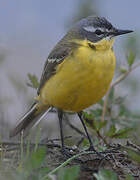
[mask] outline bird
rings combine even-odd
[[[60,40],[52,50],[46,60],[40,81],[39,87],[37,91],[37,95],[32,106],[24,115],[20,120],[17,125],[10,133],[10,137],[16,136],[18,134],[25,131],[29,127],[31,128],[36,122],[40,120],[43,115],[49,112],[52,107],[54,107],[57,109],[60,128],[61,144],[61,148],[62,152],[66,152],[66,148],[64,144],[63,127],[62,121],[64,112],[68,112],[77,113],[80,119],[85,131],[87,137],[89,141],[89,150],[95,150],[92,140],[89,134],[86,126],[84,122],[82,112],[87,108],[96,103],[104,97],[109,88],[114,75],[115,69],[115,56],[113,48],[115,37],[121,35],[133,32],[132,30],[122,30],[114,27],[106,18],[97,16],[92,16],[92,15],[82,19],[73,25],[63,38]]]

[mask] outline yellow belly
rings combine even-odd
[[[114,74],[115,68],[115,57],[113,52],[111,49],[103,51],[94,51],[88,47],[81,46],[75,53],[68,57],[58,66],[56,74],[49,79],[44,86],[41,91],[39,100],[44,104],[48,104],[66,111],[78,112],[96,103],[104,96],[108,89],[112,80]]]

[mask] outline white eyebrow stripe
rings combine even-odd
[[[106,30],[108,33],[109,31],[110,30],[99,27],[95,28],[92,26],[85,26],[87,27],[83,27],[83,29],[89,32],[95,32],[97,29],[102,31],[103,32]]]
[[[96,29],[92,26],[85,26],[87,27],[83,27],[83,29],[89,32],[95,32]]]

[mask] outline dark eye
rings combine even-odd
[[[104,33],[100,30],[98,28],[95,32],[95,34],[100,35]]]

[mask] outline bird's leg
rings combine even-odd
[[[63,122],[62,124],[63,116],[63,111],[59,110],[58,109],[58,114],[60,129],[61,143],[62,147],[61,148],[62,153],[69,157],[71,157],[70,153],[69,153],[64,144],[64,140],[63,129]]]
[[[64,142],[63,129],[62,121],[63,117],[63,112],[60,110],[58,110],[58,116],[59,120],[60,130],[61,141],[62,149],[64,148]]]
[[[89,141],[90,146],[88,150],[91,151],[95,151],[96,152],[95,148],[94,147],[93,143],[90,137],[85,124],[83,120],[82,113],[82,111],[78,113],[78,115],[80,119],[86,133],[87,137]]]

